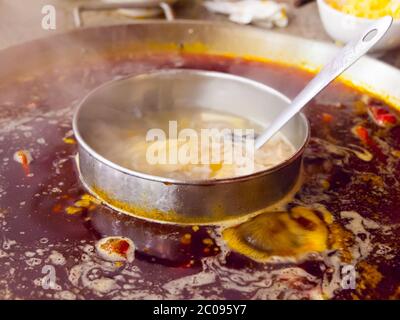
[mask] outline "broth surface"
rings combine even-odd
[[[245,175],[268,169],[290,158],[295,152],[295,148],[286,138],[283,134],[279,133],[258,150],[254,151],[254,137],[264,130],[262,126],[249,120],[230,114],[202,108],[180,108],[175,110],[148,113],[135,117],[126,115],[115,121],[108,121],[97,120],[90,124],[89,144],[100,154],[106,158],[123,167],[136,171],[158,176],[184,180],[202,180],[226,178]],[[163,131],[164,135],[155,139],[148,138],[149,131],[155,129]],[[181,134],[188,129],[192,130],[193,136],[188,137]],[[175,123],[176,131],[169,127],[171,122]]]

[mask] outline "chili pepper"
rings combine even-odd
[[[331,114],[327,113],[322,113],[322,121],[325,123],[331,123],[333,120],[333,116]]]
[[[358,126],[353,127],[352,132],[364,143],[369,145],[372,141],[369,134],[368,130],[364,127],[360,125],[356,125]]]
[[[121,255],[126,256],[126,254],[129,248],[129,244],[128,242],[124,240],[120,240],[113,244],[113,250],[117,253]]]
[[[397,122],[397,117],[385,109],[381,107],[375,106],[369,106],[368,111],[369,114],[372,119],[378,126],[383,127],[390,127],[396,124]]]
[[[108,237],[100,240],[96,243],[96,249],[100,256],[104,259],[111,261],[119,261],[126,262],[124,261],[132,262],[134,258],[134,245],[132,241],[128,238],[120,237]]]
[[[26,175],[28,176],[30,172],[29,164],[32,160],[32,158],[29,152],[30,151],[20,150],[14,154],[14,160],[15,160],[20,163],[21,163],[23,169]]]
[[[115,253],[123,257],[127,257],[126,256],[128,249],[129,251],[130,245],[126,240],[118,239],[114,239],[110,240],[106,243],[102,245],[102,247],[103,249],[113,253]]]

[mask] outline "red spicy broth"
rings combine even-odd
[[[153,223],[120,214],[88,197],[78,177],[74,159],[77,147],[70,128],[74,108],[87,92],[100,84],[117,77],[141,73],[156,69],[176,67],[220,71],[248,77],[272,86],[290,97],[300,91],[312,76],[307,72],[291,67],[242,59],[201,55],[161,54],[139,58],[114,57],[106,62],[78,63],[72,68],[54,70],[46,75],[20,77],[3,86],[0,92],[0,231],[0,297],[9,299],[22,298],[54,299],[127,298],[205,298],[209,299],[328,298],[336,299],[399,298],[400,264],[398,239],[400,216],[400,129],[397,125],[397,112],[385,104],[341,83],[333,84],[307,107],[306,114],[312,126],[312,139],[305,153],[303,186],[286,206],[287,212],[299,206],[316,210],[321,206],[333,216],[333,222],[327,241],[336,242],[327,252],[314,254],[299,260],[276,263],[261,263],[229,249],[221,236],[220,227],[177,226]],[[97,240],[110,235],[130,237],[137,247],[133,263],[118,263],[107,261],[98,256],[94,247]],[[340,280],[341,270],[348,264],[357,270],[356,289],[343,289]],[[50,273],[54,269],[55,281],[50,289],[40,280]],[[27,150],[26,158],[14,159],[16,152]]]

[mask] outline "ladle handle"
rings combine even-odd
[[[356,40],[351,41],[337,53],[334,59],[325,66],[321,70],[294,99],[291,104],[287,107],[255,141],[255,146],[257,150],[262,146],[277,132],[313,98],[335,79],[371,49],[385,34],[390,27],[393,20],[389,15],[380,19],[374,23],[363,33],[361,37]]]

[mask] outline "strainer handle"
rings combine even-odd
[[[371,49],[386,33],[392,24],[393,18],[389,16],[386,16],[373,23],[358,39],[351,41],[343,48],[335,56],[307,85],[296,97],[288,107],[274,119],[269,127],[256,139],[255,144],[256,150],[262,146],[276,133],[296,114],[301,111],[304,106],[309,102],[329,84]]]

